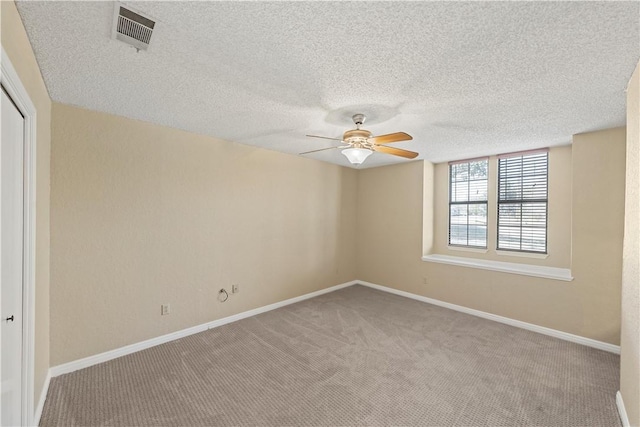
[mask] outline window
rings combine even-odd
[[[515,251],[543,253],[547,253],[547,235],[548,151],[541,152],[533,152],[500,156],[498,162],[498,238],[497,249]]]
[[[487,199],[488,177],[488,158],[451,163],[449,167],[450,178],[449,205],[449,245],[482,248],[487,248]]]

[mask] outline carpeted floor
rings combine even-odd
[[[326,425],[499,426],[531,425],[548,426],[620,426],[614,398],[619,386],[619,356],[364,287],[354,286],[52,379],[40,425],[200,426],[205,425],[315,426]]]

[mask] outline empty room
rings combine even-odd
[[[628,426],[640,426],[640,2],[132,1],[3,1],[1,5],[1,71],[0,222],[2,426]]]

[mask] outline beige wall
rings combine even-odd
[[[30,97],[37,111],[36,142],[37,146],[36,171],[37,178],[36,187],[37,206],[36,211],[36,240],[35,315],[35,340],[34,405],[37,405],[49,366],[49,238],[50,136],[51,102],[20,17],[13,1],[1,1],[1,43]]]
[[[626,131],[625,127],[576,135],[573,139],[572,244],[572,272],[575,278],[575,285],[580,287],[580,302],[583,313],[582,327],[586,330],[595,332],[601,336],[607,336],[612,343],[619,344],[620,322],[620,307],[622,272],[622,245],[624,229],[624,215]]]
[[[160,126],[54,103],[52,132],[51,255],[51,362],[54,366],[355,279],[356,171],[304,158],[231,143]],[[239,284],[241,292],[222,304],[216,300],[219,288],[230,289],[232,284]],[[160,305],[170,302],[172,314],[160,316]]]
[[[627,92],[627,148],[626,171],[625,227],[623,259],[622,303],[620,390],[631,425],[640,427],[640,193],[640,62],[630,81]]]
[[[508,262],[512,262],[568,268],[571,262],[571,146],[550,148],[549,155],[549,167],[548,172],[550,185],[548,195],[548,216],[549,220],[548,239],[548,255],[546,259],[518,256],[518,252],[509,256],[507,251],[501,251],[500,255],[496,254],[497,227],[491,225],[497,223],[497,209],[495,201],[497,197],[497,159],[494,155],[489,159],[488,202],[488,229],[487,252],[483,253],[463,251],[458,248],[448,246],[449,184],[449,167],[448,163],[435,164],[434,186],[435,208],[433,242],[433,250],[424,254],[432,253]]]
[[[421,261],[423,246],[423,193],[430,193],[424,187],[434,186],[434,181],[440,183],[434,192],[436,217],[443,211],[442,204],[446,199],[441,193],[447,191],[447,181],[437,178],[443,167],[435,166],[435,175],[430,164],[419,162],[362,170],[358,176],[358,275],[360,279],[452,303],[614,344],[619,344],[621,259],[624,194],[624,163],[625,141],[624,128],[576,136],[572,149],[567,147],[552,150],[551,168],[561,167],[570,172],[550,174],[550,185],[572,204],[563,209],[573,211],[573,232],[559,231],[565,239],[570,236],[573,253],[571,262],[574,281],[566,282]],[[567,214],[556,212],[557,207],[550,207],[549,223]],[[440,219],[435,218],[433,227],[446,230]],[[591,202],[590,208],[577,213],[575,209]],[[566,267],[567,260],[561,256],[556,261],[561,266]],[[571,182],[553,182],[553,177],[563,177]],[[566,194],[571,186],[585,189]],[[558,248],[566,248],[569,242],[558,242]],[[588,244],[592,246],[577,250],[576,245]],[[442,230],[433,233],[441,239]],[[467,256],[461,252],[456,252],[455,256]],[[600,238],[592,241],[591,233]],[[599,230],[610,233],[604,237]],[[511,262],[522,262],[526,259],[518,259]],[[425,210],[430,202],[424,201]],[[558,226],[550,224],[551,230]]]

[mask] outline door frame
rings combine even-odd
[[[36,249],[36,132],[37,119],[36,109],[20,78],[3,47],[1,55],[0,68],[0,83],[17,107],[24,118],[24,166],[23,174],[24,180],[23,217],[23,290],[22,297],[23,307],[21,379],[22,383],[21,410],[22,425],[33,425],[34,420],[34,358],[35,336],[35,271]]]

